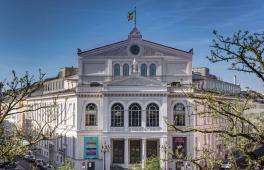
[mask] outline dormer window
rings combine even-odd
[[[129,65],[128,64],[124,64],[123,67],[123,76],[129,76]]]
[[[119,64],[115,64],[114,67],[114,76],[120,76],[120,65]]]
[[[146,78],[147,74],[147,66],[144,62],[142,65],[141,63],[141,76],[145,76]]]
[[[156,76],[156,65],[155,64],[151,64],[150,67],[150,76]]]

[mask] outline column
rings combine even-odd
[[[98,122],[98,125],[102,123],[103,131],[104,132],[108,132],[110,129],[110,125],[111,119],[109,115],[110,115],[109,112],[109,108],[108,97],[105,97],[104,95],[103,100],[102,107],[103,115],[101,120],[100,118],[101,122]]]
[[[162,99],[162,104],[160,110],[159,124],[162,129],[163,132],[167,132],[168,131],[167,126],[167,124],[166,124],[164,119],[167,119],[168,123],[172,123],[173,121],[172,122],[173,117],[170,113],[169,115],[168,112],[167,106],[168,100],[167,96],[163,96]]]
[[[167,138],[160,138],[160,159],[162,160],[161,165],[161,167],[165,170],[169,169],[168,168],[168,157],[169,147]]]
[[[143,110],[142,113],[141,117],[142,119],[141,123],[143,123],[141,125],[145,130],[146,126],[146,110]]]
[[[129,118],[129,114],[127,109],[125,109],[124,114],[124,123],[125,131],[128,131]]]
[[[142,159],[141,157],[142,162],[142,166],[143,168],[145,163],[146,157],[146,139],[142,139],[141,144],[141,151],[142,155],[141,153]]]
[[[129,143],[127,138],[125,139],[124,148],[125,146],[124,155],[124,160],[125,168],[128,168],[129,162],[129,158],[128,160],[129,156],[129,148],[128,150],[129,146]]]

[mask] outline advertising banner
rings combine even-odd
[[[98,159],[98,137],[84,137],[84,159]]]

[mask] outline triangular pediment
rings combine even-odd
[[[138,44],[139,45],[142,52],[141,52],[139,56],[135,56],[137,57],[144,56],[181,56],[183,57],[188,56],[192,56],[192,51],[187,52],[182,50],[160,44],[145,40],[142,40],[134,42],[133,41],[125,40],[126,41],[122,41],[104,46],[90,50],[86,51],[79,51],[78,54],[80,56],[84,56],[82,57],[89,56],[123,56],[123,57],[127,56],[131,56],[130,52],[129,51],[130,46],[134,44]]]
[[[163,85],[165,84],[160,81],[144,77],[137,75],[132,75],[130,76],[125,78],[121,78],[116,80],[110,81],[112,82],[107,83],[107,86],[165,86]]]

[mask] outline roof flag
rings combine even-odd
[[[128,14],[128,21],[134,21],[135,28],[136,26],[136,6],[133,11],[129,11]]]

